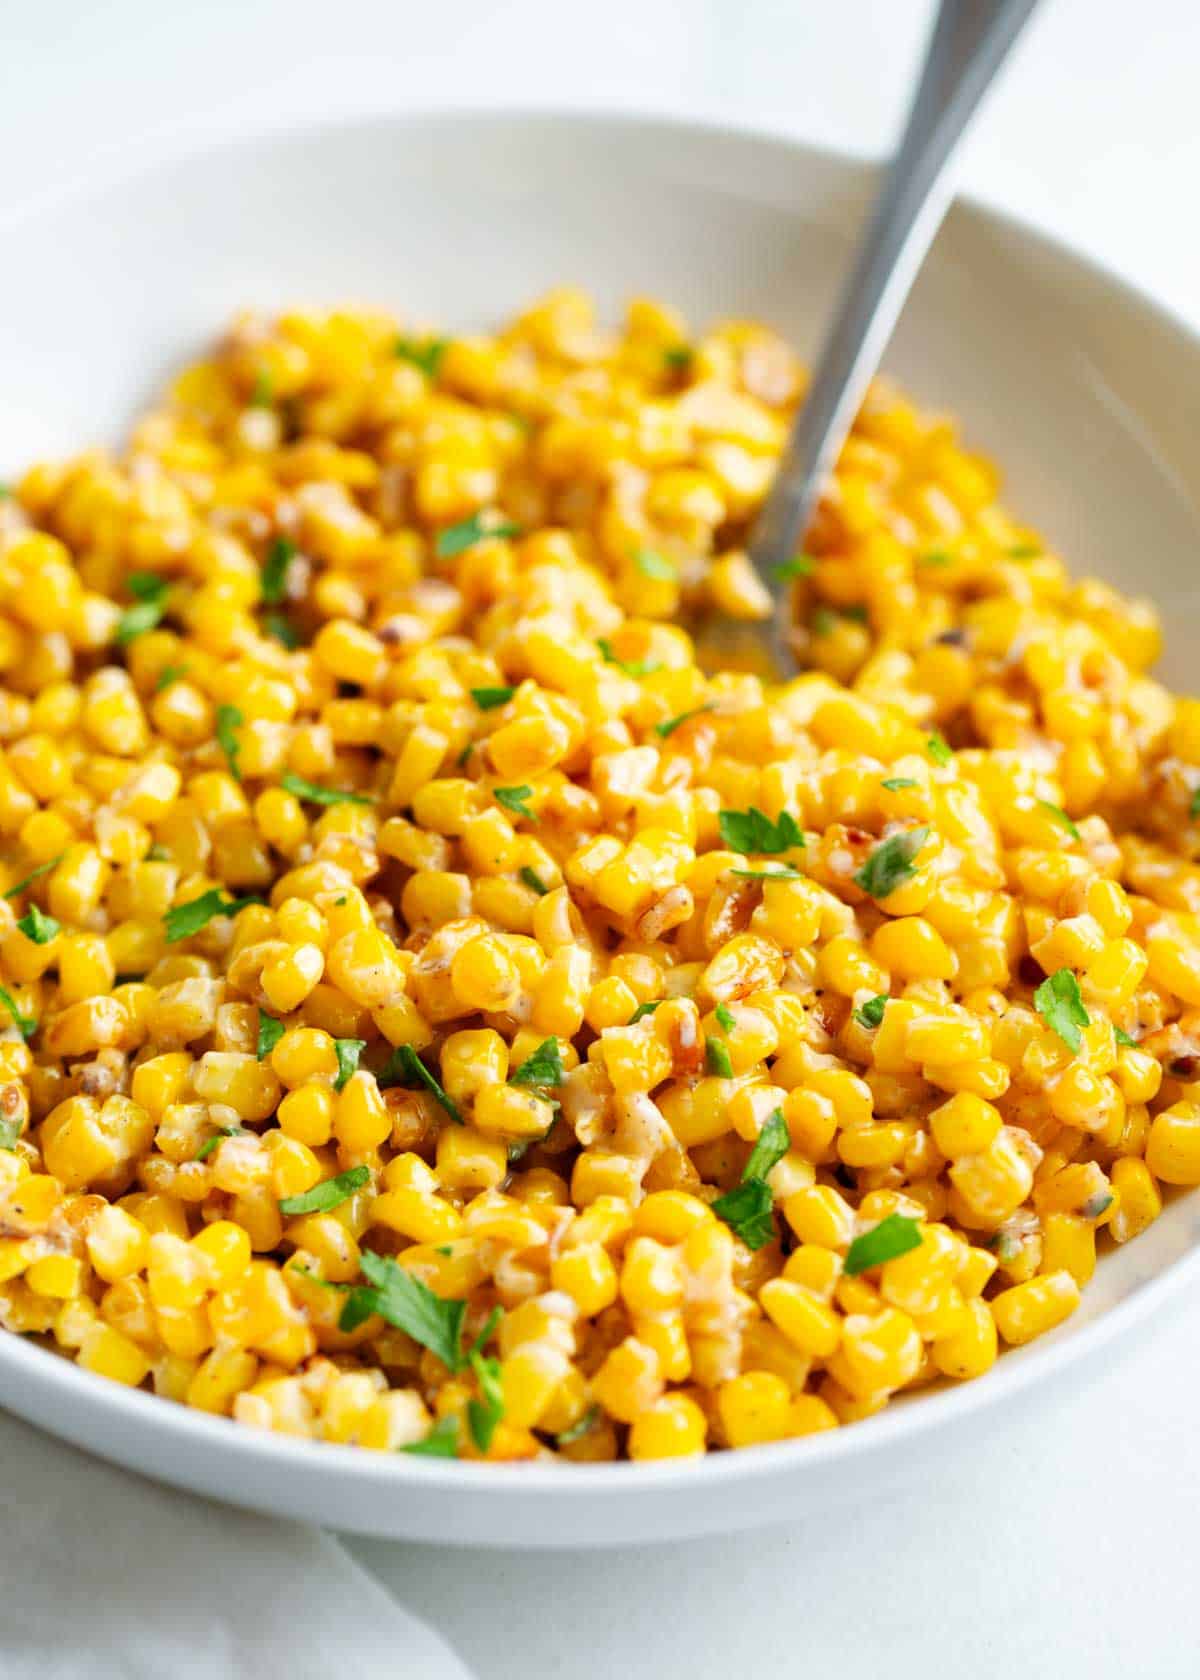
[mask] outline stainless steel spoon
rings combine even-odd
[[[781,677],[792,675],[797,664],[790,623],[791,586],[777,568],[800,548],[822,487],[831,471],[909,291],[954,192],[948,164],[990,84],[1038,0],[941,0],[921,75],[900,145],[888,170],[859,247],[854,265],[767,499],[752,534],[749,555],[774,599],[770,647]]]

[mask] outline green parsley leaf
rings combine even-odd
[[[795,847],[804,847],[805,843],[803,832],[793,817],[785,810],[774,822],[756,807],[752,806],[746,811],[723,810],[719,812],[719,828],[722,839],[730,849],[746,854],[776,854]]]
[[[1097,1219],[1112,1205],[1114,1198],[1113,1193],[1100,1190],[1090,1196],[1080,1205],[1079,1212],[1083,1218],[1091,1220]]]
[[[263,627],[266,633],[289,650],[293,650],[300,645],[300,637],[295,627],[285,615],[278,613],[269,613],[264,616]]]
[[[435,538],[435,552],[438,558],[451,558],[460,555],[481,541],[494,538],[511,538],[521,535],[521,527],[494,511],[477,512],[465,520],[440,531]]]
[[[355,1328],[374,1312],[430,1350],[453,1372],[461,1365],[461,1334],[467,1303],[461,1300],[443,1300],[417,1278],[392,1259],[364,1249],[361,1255],[361,1269],[369,1284],[351,1290],[339,1321],[340,1328],[347,1330]]]
[[[0,501],[11,498],[13,493],[10,486],[6,483],[0,482]]]
[[[1121,1028],[1114,1025],[1113,1030],[1115,1040],[1118,1046],[1136,1048],[1137,1046],[1137,1041]]]
[[[1079,841],[1083,838],[1076,824],[1062,808],[1050,801],[1037,799],[1037,806],[1043,811],[1074,840]]]
[[[10,992],[4,987],[0,985],[0,1003],[9,1014],[24,1039],[28,1041],[36,1030],[37,1022],[34,1018],[24,1015],[19,1008]]]
[[[280,780],[280,786],[297,798],[325,806],[333,806],[343,802],[368,807],[376,802],[371,797],[357,792],[326,788],[292,772],[285,772]]]
[[[339,1038],[334,1040],[337,1062],[337,1073],[334,1083],[334,1090],[340,1092],[357,1069],[361,1054],[367,1041],[351,1038]]]
[[[437,338],[420,341],[401,335],[394,341],[393,350],[394,355],[420,368],[430,380],[436,380],[444,354],[449,346],[449,341],[443,338]]]
[[[635,554],[635,563],[639,571],[647,577],[661,581],[676,581],[678,576],[677,568],[670,559],[652,550],[642,549]]]
[[[889,999],[887,995],[879,994],[869,999],[859,1008],[853,1012],[854,1019],[866,1028],[871,1029],[877,1028],[881,1024],[887,1003]]]
[[[640,1003],[637,1007],[627,1024],[631,1025],[652,1014],[658,1009],[664,1000],[659,999]]]
[[[21,1134],[22,1125],[20,1121],[15,1119],[11,1120],[0,1118],[0,1149],[11,1152],[15,1152],[17,1142]]]
[[[560,1447],[571,1444],[591,1432],[600,1416],[600,1407],[592,1403],[575,1423],[555,1437],[556,1444]]]
[[[474,1443],[483,1453],[488,1450],[498,1424],[504,1416],[504,1407],[500,1360],[484,1356],[481,1349],[497,1327],[503,1311],[496,1307],[466,1356],[466,1362],[475,1374],[480,1390],[481,1398],[469,1400],[467,1409],[468,1423]]]
[[[920,1246],[923,1240],[919,1228],[920,1221],[894,1212],[883,1219],[871,1229],[854,1239],[848,1249],[843,1268],[845,1275],[856,1276],[867,1270],[904,1254]]]
[[[457,1458],[459,1425],[457,1418],[448,1415],[437,1420],[424,1438],[401,1447],[400,1451],[410,1455],[452,1458]]]
[[[892,835],[874,849],[854,878],[855,882],[874,899],[884,899],[916,874],[914,860],[928,838],[931,830],[923,826]]]
[[[771,1241],[775,1233],[772,1191],[761,1178],[750,1178],[715,1200],[711,1205],[713,1213],[729,1226],[748,1248],[757,1250]]]
[[[261,368],[256,373],[248,404],[253,407],[271,407],[274,399],[274,380],[271,371],[265,368]]]
[[[451,1119],[460,1125],[464,1123],[460,1111],[435,1077],[429,1071],[413,1047],[406,1044],[395,1048],[384,1076],[390,1083],[393,1076],[397,1082],[409,1085],[420,1084],[427,1089]]]
[[[155,683],[155,692],[160,693],[177,681],[187,675],[190,667],[183,665],[168,665],[160,673]]]
[[[937,765],[944,767],[953,761],[953,754],[952,750],[941,735],[935,731],[928,737],[926,745],[929,755]]]
[[[228,762],[230,773],[236,781],[241,782],[241,773],[237,763],[240,746],[235,730],[244,724],[244,716],[240,709],[233,705],[222,705],[217,708],[215,718],[215,735],[218,743]]]
[[[3,895],[5,899],[12,899],[28,888],[31,884],[51,871],[60,863],[65,856],[65,852],[57,855],[38,866],[27,875],[5,891]]]
[[[736,1019],[728,1006],[723,1003],[719,1003],[714,1010],[715,1019],[724,1031],[728,1032],[734,1029],[736,1025]]]
[[[673,718],[655,725],[655,731],[661,738],[666,739],[685,723],[698,716],[715,710],[715,703],[706,703],[679,714]]]
[[[498,787],[493,790],[494,797],[499,804],[514,814],[535,822],[539,820],[536,814],[526,803],[533,791],[530,785],[522,784],[512,787]]]
[[[695,353],[691,346],[685,345],[666,347],[663,352],[663,360],[666,366],[674,371],[686,371],[690,369]]]
[[[661,669],[661,661],[651,659],[632,661],[625,661],[615,655],[610,639],[599,636],[597,643],[604,661],[618,667],[623,673],[631,678],[640,679]]]
[[[49,943],[60,931],[60,924],[55,918],[45,915],[36,904],[32,904],[27,914],[17,922],[17,926],[24,935],[35,944],[42,945]]]
[[[743,879],[771,881],[770,880],[790,881],[802,878],[802,871],[788,865],[780,864],[775,866],[759,870],[753,869],[733,869],[729,872],[735,877]]]
[[[286,1030],[282,1022],[266,1013],[260,1007],[258,1016],[256,1054],[259,1061],[263,1060],[269,1055],[281,1038]]]
[[[483,710],[490,710],[503,705],[509,701],[517,690],[512,686],[497,686],[472,688],[470,692],[477,705]]]
[[[282,536],[275,539],[268,550],[261,571],[260,589],[262,602],[269,605],[279,605],[285,600],[287,592],[287,574],[290,563],[298,552],[295,543],[288,538]]]
[[[1044,551],[1038,544],[1016,544],[1008,549],[1009,557],[1015,559],[1030,559],[1039,557]]]
[[[346,1201],[370,1180],[370,1169],[365,1165],[359,1165],[314,1186],[306,1192],[279,1200],[279,1211],[286,1217],[300,1216],[316,1212],[326,1212]]]
[[[118,618],[115,635],[118,645],[124,646],[140,635],[157,626],[166,612],[170,589],[168,579],[152,573],[137,572],[129,575],[126,582],[131,594],[135,596],[137,604],[126,609]]]
[[[935,567],[945,567],[952,563],[952,556],[947,550],[931,550],[920,556],[919,564]]]
[[[882,781],[881,786],[888,791],[897,791],[905,789],[913,789],[919,787],[919,783],[916,779],[903,777],[886,779]]]
[[[742,1176],[743,1183],[754,1179],[766,1180],[770,1173],[791,1147],[790,1135],[781,1109],[777,1108],[769,1115],[762,1128],[744,1168]]]
[[[545,896],[550,890],[533,869],[528,866],[522,866],[519,872],[519,876],[522,882],[540,896]]]
[[[167,911],[163,919],[168,943],[175,943],[194,935],[216,916],[237,914],[244,907],[262,902],[260,898],[253,896],[230,898],[221,887],[210,889],[197,897]]]
[[[526,1086],[556,1086],[562,1084],[565,1074],[558,1041],[554,1036],[543,1041],[532,1053],[509,1077],[508,1083]]]
[[[1063,1041],[1073,1053],[1079,1052],[1081,1041],[1081,1029],[1090,1025],[1090,1018],[1083,1003],[1078,981],[1071,969],[1063,967],[1041,983],[1034,994],[1034,1006],[1046,1023]]]
[[[806,554],[800,553],[787,560],[777,564],[772,568],[774,575],[781,580],[794,580],[810,576],[815,569],[816,561]]]
[[[170,854],[167,848],[160,843],[155,843],[150,848],[146,855],[147,861],[170,861]]]
[[[813,635],[822,638],[831,634],[836,628],[838,617],[831,609],[824,607],[817,607],[813,612],[811,618],[811,631]]]
[[[708,1072],[714,1076],[728,1079],[733,1077],[733,1067],[728,1047],[717,1037],[711,1035],[706,1037],[705,1043]]]

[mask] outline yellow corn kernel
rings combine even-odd
[[[999,1333],[1009,1345],[1021,1345],[1063,1323],[1078,1306],[1080,1298],[1079,1285],[1069,1271],[1060,1270],[1028,1280],[1000,1293],[991,1300],[990,1307]]]
[[[629,1456],[634,1459],[670,1458],[695,1456],[704,1452],[707,1429],[707,1421],[703,1412],[693,1400],[679,1392],[664,1396],[639,1412],[632,1418],[628,1444]]]

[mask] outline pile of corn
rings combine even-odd
[[[382,1449],[496,1460],[654,1458],[797,1437],[868,1417],[899,1392],[972,1376],[1072,1314],[1104,1243],[1130,1240],[1160,1213],[1164,1186],[1200,1183],[1200,702],[1175,699],[1145,674],[1160,645],[1152,612],[1065,568],[997,505],[992,468],[882,385],[863,411],[793,576],[805,675],[775,690],[747,671],[704,675],[679,619],[762,618],[769,604],[741,548],[803,386],[789,348],[758,324],[728,323],[698,338],[658,303],[635,302],[619,334],[600,330],[585,296],[563,290],[491,338],[405,335],[385,316],[296,314],[243,322],[137,426],[125,455],[34,466],[0,502],[0,1322],[108,1377],[257,1427]]]

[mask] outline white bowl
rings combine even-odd
[[[583,282],[612,310],[635,291],[675,301],[699,322],[719,315],[764,316],[809,351],[826,315],[873,180],[870,168],[777,139],[653,119],[546,114],[440,115],[381,119],[254,140],[162,163],[136,177],[34,203],[0,218],[0,479],[38,455],[116,439],[160,378],[244,306],[369,301],[452,329],[495,321],[554,283]],[[245,1505],[369,1534],[500,1545],[626,1544],[750,1526],[881,1486],[962,1448],[992,1406],[1031,1400],[1039,1383],[1078,1380],[1197,1274],[1200,1198],[1184,1195],[1136,1242],[1103,1260],[1074,1319],[977,1382],[897,1403],[871,1422],[799,1442],[677,1464],[490,1467],[379,1454],[267,1436],[100,1380],[30,1343],[0,1333],[0,1401],[22,1416],[102,1456],[170,1482]],[[1185,684],[1199,611],[1194,569],[1200,502],[1200,345],[1163,312],[1078,257],[994,214],[962,205],[952,212],[913,296],[885,365],[919,401],[960,415],[968,438],[1004,465],[1012,508],[1043,530],[1075,567],[1156,598],[1171,626],[1166,675]]]

